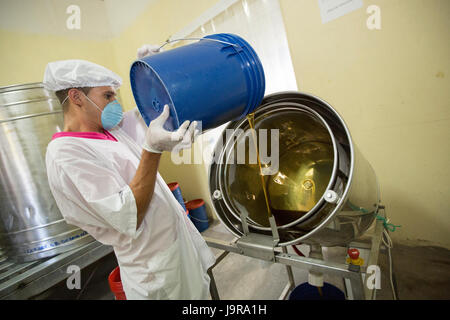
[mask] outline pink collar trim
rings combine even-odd
[[[103,140],[118,141],[113,135],[106,130],[104,130],[104,133],[94,132],[59,132],[55,133],[52,137],[52,140],[62,137],[75,137],[79,138],[96,139]]]

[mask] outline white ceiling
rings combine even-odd
[[[160,0],[50,0],[0,0],[0,29],[42,34],[59,35],[71,37],[79,37],[87,39],[110,39],[118,35],[125,29],[132,24],[135,19],[152,4]],[[79,5],[81,13],[81,26],[80,30],[69,30],[66,26],[66,22],[70,15],[66,11],[67,7],[71,5]]]

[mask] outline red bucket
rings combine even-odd
[[[200,199],[196,199],[194,200],[190,200],[192,201],[185,202],[185,205],[188,210],[193,210],[198,208],[204,205],[205,204],[204,200]]]
[[[169,183],[168,186],[171,191],[173,191],[179,187],[179,184],[176,182],[171,182],[173,183]]]
[[[113,293],[114,293],[116,300],[127,300],[126,297],[125,293],[123,290],[123,288],[120,276],[120,268],[116,267],[110,274],[108,278],[110,288]]]

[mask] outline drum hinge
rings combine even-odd
[[[254,233],[248,233],[240,238],[236,243],[237,247],[241,250],[242,254],[248,256],[264,260],[271,261],[275,261],[275,253],[274,249],[276,244],[274,241],[272,236],[268,236]]]

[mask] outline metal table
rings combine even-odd
[[[95,241],[75,249],[50,258],[19,264],[7,260],[0,263],[0,299],[28,299],[45,291],[70,276],[66,269],[71,265],[77,265],[81,269],[97,261],[112,252],[113,248]],[[365,268],[304,257],[287,253],[286,247],[271,250],[271,246],[265,246],[260,243],[252,248],[248,242],[244,244],[240,243],[240,239],[235,239],[230,242],[204,237],[208,246],[225,251],[217,257],[215,265],[211,267],[208,272],[211,278],[211,295],[214,300],[220,300],[219,295],[212,272],[213,268],[219,263],[231,252],[283,264],[286,266],[289,281],[278,299],[285,299],[295,287],[292,266],[308,270],[318,271],[323,273],[341,276],[344,280],[347,299],[375,299],[376,290],[371,290],[363,284]],[[378,220],[376,226],[369,243],[359,242],[353,242],[348,246],[371,251],[366,265],[376,265],[378,261],[383,225],[382,221]]]
[[[364,280],[367,268],[343,263],[338,263],[317,259],[299,256],[295,254],[288,254],[286,247],[278,248],[274,248],[270,243],[272,239],[269,235],[265,240],[261,235],[250,234],[254,239],[247,241],[249,233],[244,243],[240,243],[242,238],[237,238],[230,242],[206,237],[204,238],[208,245],[213,248],[224,250],[224,252],[216,257],[216,263],[207,271],[211,279],[210,292],[213,300],[220,300],[213,274],[213,268],[223,260],[230,252],[285,265],[288,277],[288,281],[279,298],[281,300],[287,299],[288,295],[295,287],[292,267],[295,267],[307,270],[342,277],[345,288],[346,298],[350,300],[374,300],[376,297],[376,289],[369,289]],[[380,249],[382,246],[382,235],[384,227],[382,220],[377,220],[373,233],[370,236],[370,242],[357,241],[351,242],[347,247],[361,249],[369,251],[369,257],[367,261],[367,266],[373,265],[377,265]]]
[[[80,247],[52,257],[35,261],[24,263],[17,263],[7,260],[0,263],[0,299],[27,299],[37,295],[45,291],[71,275],[67,270],[68,266],[75,265],[81,269],[99,260],[113,251],[112,246],[106,246],[96,241],[94,241]]]

